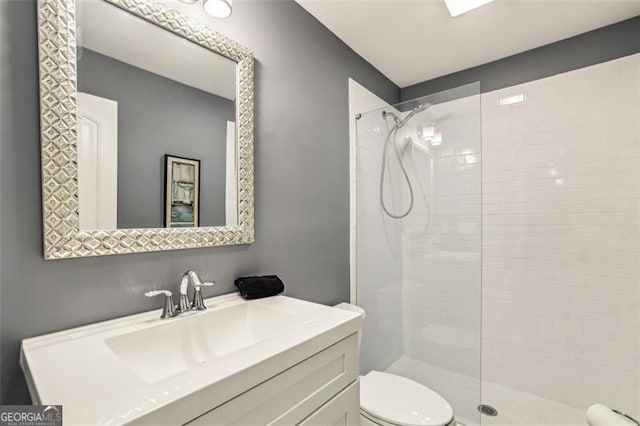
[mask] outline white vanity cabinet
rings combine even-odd
[[[161,310],[153,311],[23,340],[21,362],[34,404],[63,404],[63,421],[65,425],[229,425],[357,425],[359,417],[358,334],[362,330],[363,318],[357,313],[283,296],[247,301],[235,293],[205,300],[208,310],[168,319],[160,319]]]
[[[360,389],[358,380],[351,385],[321,407],[300,423],[303,426],[325,426],[360,425],[360,408],[359,399]]]
[[[341,424],[356,425],[359,418],[359,395],[357,335],[354,334],[299,363],[284,369],[281,373],[241,394],[188,423],[190,425],[328,425]]]

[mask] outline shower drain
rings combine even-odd
[[[480,413],[484,415],[491,416],[496,416],[498,415],[498,411],[493,407],[489,405],[482,404],[477,407],[477,408]]]

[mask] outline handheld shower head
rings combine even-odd
[[[422,103],[424,104],[419,104],[406,115],[399,123],[398,128],[402,127],[415,115],[426,110],[430,107],[431,107],[431,104],[427,103]]]
[[[389,115],[394,119],[395,125],[396,130],[402,128],[414,115],[426,110],[432,105],[428,103],[422,103],[424,104],[419,104],[414,108],[401,120],[397,115],[392,112],[386,111],[382,111],[382,116],[386,119]]]
[[[412,112],[417,113],[421,112],[431,107],[431,104],[429,103],[422,103],[424,104],[420,104],[413,109]]]

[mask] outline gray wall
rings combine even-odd
[[[492,62],[413,85],[402,89],[400,98],[404,101],[479,81],[483,93],[573,70],[622,57],[640,52],[640,17],[636,17],[612,25]]]
[[[2,69],[0,108],[0,248],[2,253],[0,271],[1,403],[27,403],[28,396],[18,362],[19,342],[24,338],[160,307],[157,300],[146,299],[142,293],[149,288],[175,289],[181,273],[192,267],[205,278],[217,280],[217,286],[207,290],[206,297],[233,291],[233,280],[237,275],[275,273],[285,280],[288,295],[329,305],[349,299],[349,200],[348,77],[353,77],[392,104],[399,100],[399,89],[364,61],[299,6],[291,1],[234,1],[234,15],[228,20],[207,20],[216,29],[253,49],[256,59],[255,149],[256,183],[256,244],[243,246],[53,261],[44,261],[42,255],[37,49],[35,0],[0,0],[0,61]],[[201,8],[191,7],[192,13],[201,13]]]
[[[164,155],[168,154],[200,160],[200,226],[217,226],[225,224],[226,137],[227,121],[235,121],[235,105],[233,101],[174,81],[84,48],[78,59],[78,90],[118,102],[118,199],[117,212],[118,228],[151,228],[164,227]]]

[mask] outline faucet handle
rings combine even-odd
[[[194,283],[194,293],[192,305],[192,309],[199,310],[205,310],[207,309],[204,302],[202,295],[201,287],[205,287],[214,286],[216,282],[201,282],[197,283]]]
[[[153,290],[145,293],[145,297],[153,297],[161,295],[165,295],[163,307],[163,311],[160,319],[164,319],[176,316],[175,306],[174,306],[172,294],[169,290]]]

